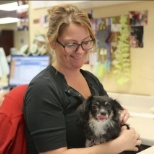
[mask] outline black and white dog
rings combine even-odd
[[[122,125],[120,121],[120,116],[119,111],[124,110],[124,109],[117,100],[115,100],[107,96],[91,96],[86,100],[78,107],[77,111],[79,112],[80,116],[80,117],[78,120],[78,124],[84,129],[86,136],[86,141],[85,146],[87,146],[87,147],[95,145],[109,141],[118,137],[121,130],[121,127]],[[126,125],[129,130],[129,127],[126,123]],[[137,152],[130,152],[133,154]],[[128,154],[129,152],[125,152]]]

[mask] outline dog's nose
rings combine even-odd
[[[106,115],[106,112],[102,112],[99,114],[103,115]]]

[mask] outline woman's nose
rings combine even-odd
[[[82,47],[81,44],[77,47],[77,48],[75,52],[78,53],[80,53],[85,52]]]

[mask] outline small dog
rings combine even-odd
[[[111,97],[105,96],[91,96],[86,100],[78,107],[77,111],[79,112],[80,116],[80,117],[78,120],[78,124],[84,129],[86,136],[86,141],[85,146],[87,147],[95,145],[109,141],[119,136],[121,129],[122,125],[120,121],[120,116],[119,112],[123,110],[125,110],[124,109],[117,100],[112,99]],[[126,153],[121,153],[124,154],[128,153],[133,154],[137,152],[124,152]],[[125,124],[127,127],[129,130],[129,125]]]

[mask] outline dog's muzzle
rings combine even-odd
[[[106,120],[108,118],[107,114],[98,114],[97,117],[98,120]]]

